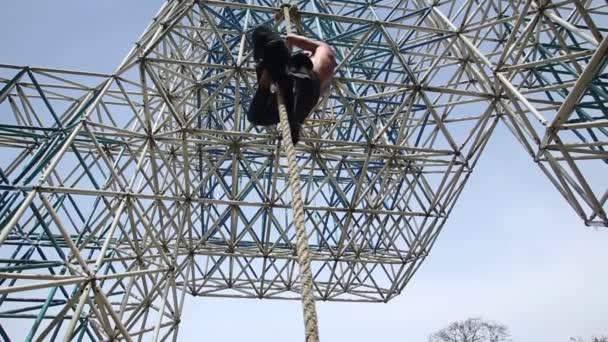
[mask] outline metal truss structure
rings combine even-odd
[[[607,2],[586,2],[575,1],[558,7],[548,4],[528,7],[529,14],[510,29],[518,35],[511,35],[499,60],[495,63],[497,70],[496,79],[504,85],[509,101],[504,103],[504,120],[517,138],[565,199],[588,226],[608,227],[608,180],[605,176],[608,162],[608,30]]]
[[[256,86],[248,31],[263,23],[283,29],[275,19],[280,3],[274,0],[222,1],[168,0],[113,75],[86,72],[2,65],[0,76],[0,337],[19,340],[177,340],[185,294],[200,296],[295,299],[299,292],[287,168],[277,129],[252,126],[244,116]],[[431,249],[497,123],[504,121],[545,173],[586,223],[606,226],[607,179],[596,172],[607,164],[608,96],[606,66],[608,7],[604,1],[557,1],[299,0],[296,27],[301,34],[323,40],[334,46],[339,64],[331,92],[321,100],[307,121],[297,150],[316,297],[323,301],[388,301],[401,293]]]

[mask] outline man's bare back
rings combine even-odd
[[[305,37],[291,34],[287,36],[286,42],[288,46],[294,46],[310,53],[309,57],[313,64],[313,70],[319,79],[321,87],[321,92],[323,93],[329,89],[337,65],[333,48],[326,43]]]

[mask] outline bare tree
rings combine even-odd
[[[608,342],[608,336],[594,336],[588,341],[591,342]],[[575,342],[585,342],[587,341],[582,338],[578,337],[570,337],[570,341]]]
[[[506,342],[511,341],[510,337],[510,333],[507,326],[491,321],[485,321],[480,318],[470,318],[466,320],[454,322],[448,326],[432,334],[429,338],[429,342]]]

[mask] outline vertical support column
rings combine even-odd
[[[288,167],[290,175],[289,179],[291,194],[291,202],[293,213],[293,219],[296,230],[296,238],[297,258],[300,270],[301,293],[305,326],[305,342],[319,342],[318,332],[317,315],[313,292],[313,281],[311,267],[311,258],[309,252],[307,235],[304,222],[304,212],[302,200],[299,173],[294,146],[291,135],[290,127],[288,123],[288,116],[284,101],[279,87],[277,85],[277,98],[280,120],[279,126],[282,133],[282,138],[288,161]],[[285,4],[281,6],[287,34],[291,32],[291,26],[290,13],[291,5]]]

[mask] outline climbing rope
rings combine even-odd
[[[290,127],[288,123],[288,115],[280,88],[276,85],[277,93],[277,98],[280,120],[279,126],[282,133],[282,138],[287,156],[288,163],[288,167],[290,175],[289,179],[291,194],[291,202],[293,213],[293,218],[296,231],[296,239],[297,257],[300,270],[301,296],[305,326],[305,342],[319,342],[318,329],[316,308],[314,300],[313,289],[313,283],[311,267],[311,259],[308,247],[308,240],[305,228],[304,219],[304,211],[301,192],[299,173],[299,169],[297,165],[295,149],[291,135]],[[290,13],[291,5],[285,3],[282,7],[287,34],[291,33],[291,22]]]

